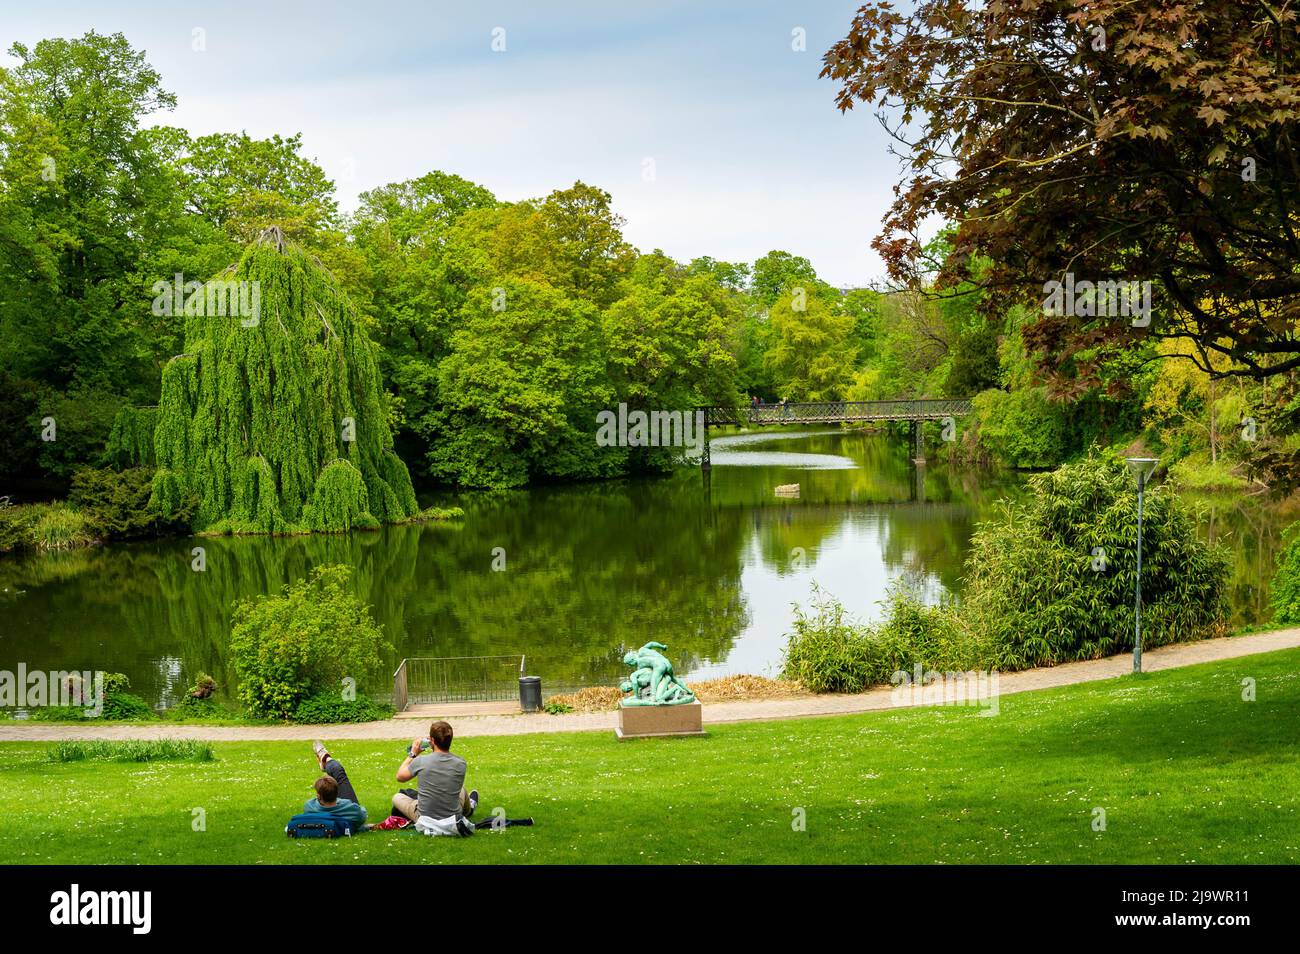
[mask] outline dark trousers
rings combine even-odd
[[[325,765],[325,772],[337,782],[339,791],[339,797],[347,799],[357,804],[361,804],[357,794],[342,764],[336,759],[330,758]]]

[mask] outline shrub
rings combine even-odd
[[[106,691],[102,719],[113,721],[150,719],[154,717],[154,712],[146,700],[134,694],[119,691],[113,692]]]
[[[390,705],[380,703],[360,694],[353,700],[346,700],[337,692],[316,694],[302,701],[294,712],[293,721],[305,724],[333,724],[378,721],[390,718],[396,710]]]
[[[13,551],[32,545],[32,539],[30,531],[30,508],[5,504],[0,501],[0,553]]]
[[[897,671],[910,671],[918,665],[927,670],[966,671],[986,668],[994,653],[963,621],[952,603],[928,607],[916,593],[901,584],[892,588],[883,604],[885,612],[881,622],[865,625],[850,621],[841,603],[815,588],[811,614],[796,606],[794,632],[788,636],[781,678],[798,682],[813,692],[859,692],[871,686],[889,682]]]
[[[1100,455],[1094,448],[1085,459],[1030,478],[1030,494],[1023,500],[1004,502],[999,516],[977,528],[966,564],[967,584],[961,615],[995,650],[997,668],[1011,670],[1111,655],[1133,646],[1133,604],[1136,569],[1137,502],[1133,477],[1121,461]],[[1223,553],[1200,540],[1191,516],[1167,487],[1153,484],[1145,493],[1143,559],[1143,642],[1148,646],[1201,638],[1222,628],[1229,563]]]
[[[847,620],[845,608],[832,597],[823,596],[820,590],[814,588],[811,615],[796,605],[793,633],[789,634],[782,667],[782,678],[798,681],[815,693],[860,691],[870,683],[872,669],[866,629]]]
[[[66,741],[60,742],[48,749],[46,755],[47,761],[56,762],[95,761],[106,762],[135,762],[180,761],[206,762],[215,759],[210,743],[194,740],[160,739],[155,740],[103,741],[88,742]]]
[[[344,676],[359,680],[379,667],[383,652],[391,650],[366,606],[350,589],[351,569],[344,565],[316,567],[307,579],[285,586],[280,595],[239,601],[235,605],[229,655],[239,681],[238,697],[255,717],[290,718],[304,700],[314,694],[336,691]]]
[[[124,673],[105,673],[103,677],[103,689],[106,694],[124,692],[130,688],[130,680]]]
[[[184,723],[225,723],[245,721],[245,715],[237,706],[224,703],[213,698],[198,698],[187,695],[164,713],[164,718],[168,721]]]
[[[217,684],[214,678],[206,673],[199,673],[194,683],[187,692],[185,699],[196,701],[206,700],[213,695],[217,688]]]
[[[1279,559],[1271,587],[1270,598],[1277,624],[1292,625],[1300,623],[1300,521],[1288,527],[1285,533],[1286,545]]]
[[[152,488],[153,472],[151,468],[139,467],[125,470],[83,468],[74,474],[68,500],[86,515],[95,534],[102,538],[132,538],[156,536],[168,532],[177,532],[187,524],[193,512],[182,507],[170,518],[163,518],[148,508]]]

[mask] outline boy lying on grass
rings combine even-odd
[[[327,772],[312,784],[317,796],[304,804],[304,812],[322,812],[338,816],[349,822],[353,830],[359,832],[366,831],[373,827],[366,824],[367,810],[362,806],[342,764],[331,757],[322,742],[316,741],[313,746],[322,771]]]

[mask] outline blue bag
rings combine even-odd
[[[346,820],[328,812],[307,812],[294,815],[289,821],[285,829],[287,836],[294,838],[333,838],[353,835],[351,824]]]

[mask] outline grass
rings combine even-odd
[[[213,749],[210,743],[194,740],[163,739],[155,740],[93,741],[62,741],[54,744],[45,751],[49,762],[61,763],[85,761],[142,763],[161,761],[181,761],[208,762],[214,759]]]
[[[79,509],[62,502],[0,507],[0,552],[26,548],[33,548],[44,551],[72,549],[89,546],[97,542],[90,517]]]
[[[1300,649],[1287,651],[1001,698],[997,716],[982,716],[972,709],[940,708],[713,727],[707,737],[617,743],[610,732],[461,739],[454,746],[471,764],[470,783],[482,791],[481,815],[500,805],[510,817],[532,815],[537,827],[439,840],[403,833],[373,833],[335,842],[293,842],[282,827],[308,796],[316,773],[308,743],[214,743],[215,762],[182,764],[49,763],[48,743],[0,744],[0,857],[12,863],[505,863],[1293,863],[1300,860]],[[353,741],[333,744],[374,817],[386,815],[402,742]],[[1243,702],[1242,680],[1253,679],[1258,701]],[[1105,811],[1105,831],[1093,830],[1097,808]]]

